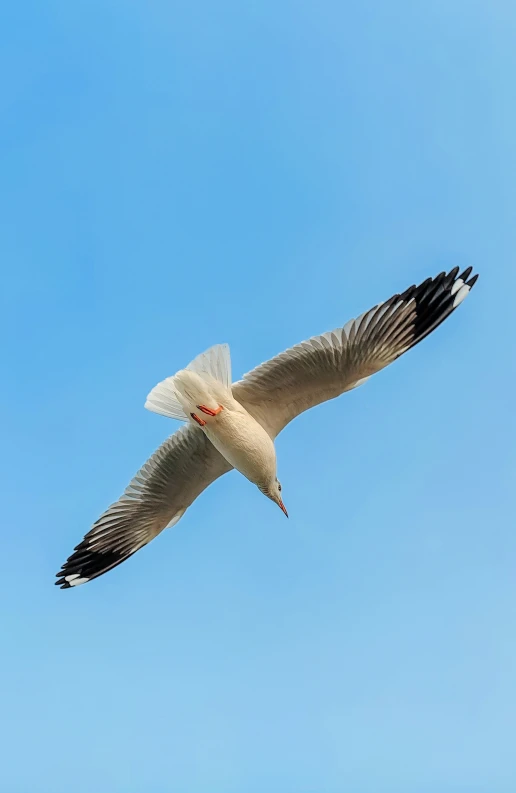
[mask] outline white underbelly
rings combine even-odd
[[[230,408],[222,411],[215,419],[207,423],[203,430],[211,442],[230,464],[247,478],[258,485],[267,485],[276,477],[276,455],[273,441],[263,428],[246,412],[235,411]]]

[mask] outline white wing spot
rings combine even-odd
[[[458,278],[454,283],[451,289],[450,294],[453,295],[464,285],[464,281],[460,278]]]
[[[370,376],[366,376],[366,377],[360,379],[354,383],[352,387],[353,389],[358,387],[365,383],[369,378],[370,380]]]
[[[89,579],[84,577],[80,577],[79,574],[73,574],[71,575],[65,576],[65,581],[69,583],[71,587],[72,586],[78,586],[85,583],[89,581]]]
[[[467,296],[471,288],[465,284],[457,291],[455,298],[453,302],[453,308],[456,308]]]
[[[183,509],[181,510],[180,510],[176,513],[165,527],[165,529],[171,528],[173,526],[179,521],[184,514],[186,510],[187,509]]]

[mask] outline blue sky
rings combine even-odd
[[[3,539],[0,584],[4,627],[0,635],[2,789],[11,793],[343,793],[514,793],[516,710],[515,368],[514,353],[516,122],[514,99],[516,8],[510,2],[335,2],[144,2],[140,0],[6,3],[1,12],[0,241],[1,262]],[[340,325],[398,290],[454,265],[473,265],[482,277],[464,306],[428,340],[359,390],[302,416],[278,438],[279,470],[290,520],[235,472],[213,485],[175,527],[108,575],[75,591],[54,588],[54,573],[98,516],[175,425],[142,409],[148,390],[216,341],[230,343],[235,377],[293,343]]]

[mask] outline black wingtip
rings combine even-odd
[[[130,552],[110,550],[102,551],[90,550],[81,543],[56,575],[55,585],[63,589],[74,588],[90,581],[111,570],[133,555],[136,549]]]
[[[473,270],[470,265],[459,275],[459,268],[455,267],[448,273],[441,273],[433,279],[427,279],[418,286],[409,290],[405,299],[414,300],[416,305],[416,316],[414,324],[414,339],[411,346],[414,346],[421,341],[443,322],[460,304],[465,298],[478,279],[478,275],[470,276]]]

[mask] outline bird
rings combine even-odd
[[[278,478],[274,439],[293,419],[308,409],[356,388],[419,343],[452,314],[469,293],[478,278],[469,267],[459,274],[459,267],[455,267],[393,296],[335,330],[310,338],[279,354],[232,383],[229,345],[217,344],[198,356],[183,369],[155,386],[148,395],[145,406],[150,411],[185,422],[176,432],[166,439],[132,479],[122,496],[99,517],[57,574],[55,584],[64,589],[74,588],[100,576],[124,562],[164,530],[177,524],[188,508],[209,485],[231,469],[237,469],[288,516]]]

